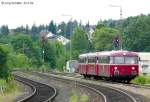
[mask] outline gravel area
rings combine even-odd
[[[96,100],[93,101],[92,99],[94,99],[93,97],[97,96],[96,95],[92,93],[94,92],[89,92],[89,90],[87,91],[88,90],[77,86],[76,87],[73,83],[72,85],[67,83],[63,83],[42,75],[39,78],[39,75],[36,75],[36,73],[33,74],[29,76],[37,80],[39,80],[43,82],[48,83],[48,84],[56,87],[56,88],[59,93],[55,99],[54,102],[69,102],[70,95],[72,91],[76,90],[76,91],[79,95],[79,96],[83,94],[84,94],[88,95],[89,99],[89,102],[101,102]],[[74,80],[74,78],[78,80],[86,81],[90,83],[92,83],[98,85],[108,86],[115,87],[126,92],[130,95],[135,97],[137,101],[138,102],[150,102],[150,89],[141,88],[130,86],[125,85],[121,84],[116,84],[108,82],[104,82],[100,80],[96,81],[95,80],[83,79],[83,77],[81,75],[77,74],[66,74],[66,75],[64,74],[65,77],[72,77]],[[63,75],[60,74],[56,74],[61,76]],[[25,72],[24,74],[26,74]]]
[[[77,97],[79,98],[83,95],[89,96],[88,97],[88,102],[102,102],[101,99],[100,99],[98,94],[84,87],[80,87],[74,83],[70,82],[63,82],[50,77],[48,77],[44,75],[40,75],[38,74],[37,76],[37,73],[31,73],[29,74],[20,72],[16,74],[22,75],[26,77],[31,78],[34,80],[38,80],[40,82],[48,84],[52,86],[55,86],[56,90],[57,88],[57,93],[58,93],[54,100],[54,102],[69,102],[70,100],[70,96],[71,98],[72,93],[76,93]]]
[[[115,84],[105,83],[103,84],[107,85],[118,88],[122,90],[135,97],[137,101],[138,102],[150,102],[150,89],[140,88],[129,86],[121,84]]]
[[[14,102],[16,102],[30,95],[31,92],[32,94],[32,90],[31,87],[28,86],[18,81],[16,81],[17,85],[18,83],[21,88],[20,91],[20,95],[16,97],[13,101]]]
[[[106,82],[104,82],[100,80],[95,80],[97,81],[93,80],[88,80],[88,81],[99,85],[108,86],[114,87],[119,89],[123,91],[128,93],[130,95],[134,97],[135,97],[136,101],[139,102],[150,102],[150,89],[140,88],[131,86],[124,84],[118,83],[114,84],[116,83]],[[85,79],[81,78],[83,79],[81,80],[87,80]]]
[[[80,80],[87,81],[91,83],[99,85],[108,86],[114,87],[122,90],[135,97],[137,101],[138,102],[150,102],[150,89],[141,88],[125,85],[127,84],[123,85],[125,84],[118,84],[120,83],[116,84],[109,82],[104,82],[100,80],[93,80],[95,79],[92,80],[88,79],[84,79],[83,76],[82,76],[78,74],[72,74],[72,72],[69,76],[69,72],[68,74],[65,75],[64,73],[65,78],[66,76],[69,77],[75,78]],[[62,74],[58,73],[60,74],[56,74],[62,76]]]

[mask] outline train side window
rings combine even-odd
[[[109,60],[110,64],[111,64],[115,63],[112,61],[114,60],[113,57],[110,57],[110,62]]]
[[[109,57],[99,57],[98,59],[100,64],[101,63],[106,63],[104,64],[109,63]]]
[[[85,59],[83,58],[81,59],[79,59],[80,64],[81,63],[85,63]]]
[[[88,63],[96,63],[96,59],[94,58],[88,58]]]

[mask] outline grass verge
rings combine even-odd
[[[14,80],[12,80],[8,83],[5,82],[7,81],[0,79],[0,102],[12,102],[17,96],[21,94],[20,90],[21,90],[20,84],[19,86]]]
[[[131,83],[139,84],[140,85],[150,85],[150,75],[139,75],[139,76],[132,80]]]
[[[81,95],[81,93],[74,90],[72,90],[69,100],[69,102],[88,102],[89,100],[89,99],[88,95],[84,94]]]

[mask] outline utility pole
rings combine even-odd
[[[42,53],[42,62],[44,65],[44,50],[45,38],[46,35],[45,32],[41,32],[40,35],[41,41]]]
[[[120,5],[108,5],[111,7],[115,7],[120,9],[120,28],[122,24],[122,6]],[[120,36],[120,47],[122,51],[122,36]],[[121,34],[120,33],[120,35],[121,35]]]
[[[122,18],[122,6],[118,5],[108,5],[111,7],[118,7],[120,10],[120,21]]]

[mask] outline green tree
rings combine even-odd
[[[140,51],[150,51],[150,45],[149,47],[150,40],[149,42],[150,36],[150,15],[139,15],[141,16],[131,17],[127,18],[124,22],[123,25],[124,31],[123,42],[124,40],[123,45],[127,50]]]
[[[38,46],[34,46],[32,51],[33,51],[31,59],[31,64],[37,67],[41,66],[42,64],[42,59],[41,61],[42,57],[41,48]]]
[[[76,28],[74,32],[73,33],[72,37],[71,38],[71,47],[72,57],[73,59],[77,59],[79,54],[82,53],[83,53],[87,52],[88,48],[88,38],[85,31],[80,28]]]
[[[56,34],[56,23],[55,25],[53,21],[52,20],[48,26],[48,31],[53,32],[51,33]]]
[[[73,30],[72,26],[72,22],[70,20],[67,24],[66,29],[66,37],[70,39],[70,37],[72,33],[72,28]]]
[[[10,36],[9,35],[7,36],[0,36],[0,43],[5,44],[11,43],[10,42]]]
[[[19,27],[18,27],[15,29],[14,30],[15,33],[21,33],[25,34],[26,30],[25,32],[26,29],[22,26],[21,26]]]
[[[37,37],[38,39],[38,35],[39,31],[38,28],[35,24],[31,27],[31,31],[32,39],[35,40],[36,40]]]
[[[139,42],[141,42],[143,43],[140,43],[139,48],[141,48],[140,51],[144,51],[149,52],[150,50],[150,44],[149,46],[150,42],[150,31],[145,32],[143,35],[142,34],[139,40]]]
[[[97,26],[96,24],[96,29],[100,29],[107,26],[104,25],[106,24],[101,23],[103,22],[98,22]]]
[[[13,47],[16,52],[26,54],[28,56],[30,56],[31,53],[29,53],[32,49],[32,41],[30,36],[28,35],[22,34],[18,34],[14,36],[13,36],[11,40],[11,43]]]
[[[11,45],[9,44],[4,44],[2,45],[1,45],[3,49],[7,54],[7,57],[6,64],[9,70],[13,69],[14,68],[18,68],[27,67],[29,65],[28,62],[28,58],[23,54],[17,54],[17,56],[13,49]]]
[[[29,26],[27,25],[26,24],[25,33],[25,34],[29,34],[30,32]]]
[[[8,80],[9,75],[10,77],[10,71],[7,64],[8,53],[6,47],[7,46],[1,45],[0,46],[0,78],[2,78],[6,80],[7,82]]]
[[[50,68],[55,68],[56,66],[56,48],[54,42],[52,42],[46,41],[44,47],[44,61],[49,64]]]
[[[93,42],[92,40],[95,50],[97,51],[112,50],[113,48],[113,40],[116,34],[118,34],[118,30],[107,27],[102,26],[98,25],[100,26],[97,26],[97,30],[96,28],[93,34],[93,40],[92,38]]]
[[[55,41],[56,51],[56,68],[61,71],[63,70],[63,65],[64,67],[65,63],[67,56],[66,58],[66,53],[65,53],[63,45],[59,42],[57,41]]]
[[[28,58],[23,54],[19,54],[16,56],[17,60],[17,67],[20,68],[24,68],[28,67],[29,63],[28,65]]]
[[[61,43],[61,42],[56,41],[54,42],[56,47],[55,46],[56,50],[56,57],[58,57],[64,54],[65,52],[64,53],[64,48],[62,44]]]
[[[63,67],[65,66],[66,62],[66,57],[64,55],[60,55],[59,58],[57,58],[56,64],[57,70],[62,71],[63,71]]]
[[[78,26],[78,22],[76,21],[69,21],[66,26],[66,37],[70,39],[72,34],[73,34],[73,32]]]
[[[3,25],[0,30],[1,34],[6,35],[10,34],[9,33],[9,29],[7,25]]]
[[[71,36],[73,32],[78,26],[78,22],[76,20],[74,21],[69,21],[68,23],[62,22],[62,23],[58,25],[57,30],[61,32],[58,32],[59,35],[62,35],[70,39]]]
[[[57,29],[59,29],[57,30],[61,32],[58,32],[58,34],[63,36],[66,37],[66,23],[65,22],[61,22],[63,23],[59,24]]]

